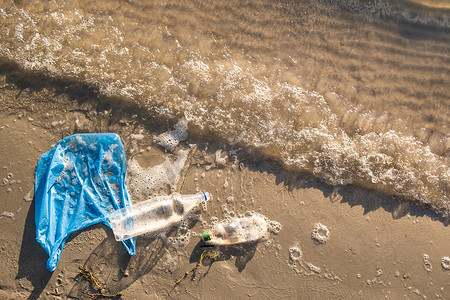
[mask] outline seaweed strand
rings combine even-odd
[[[110,298],[114,298],[119,297],[123,294],[121,292],[114,294],[106,294],[103,292],[103,288],[95,277],[92,272],[80,266],[79,267],[79,274],[88,281],[95,285],[96,289],[97,289],[97,293],[89,293],[90,296],[95,297],[102,296],[100,297]]]
[[[204,250],[201,255],[199,262],[190,270],[184,273],[184,274],[180,279],[175,282],[175,285],[179,284],[182,281],[192,272],[193,272],[200,266],[202,262],[205,257],[210,257],[211,259],[215,259],[218,257],[218,253],[215,251],[208,250]]]

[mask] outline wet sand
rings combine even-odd
[[[72,235],[65,246],[57,268],[52,274],[45,269],[48,256],[35,240],[34,205],[34,171],[40,156],[66,135],[82,132],[117,132],[123,139],[128,157],[148,166],[156,165],[173,155],[152,142],[154,136],[173,126],[157,120],[145,122],[122,107],[111,106],[112,99],[99,99],[91,88],[53,80],[47,84],[19,75],[14,68],[4,68],[0,76],[0,179],[6,178],[0,187],[0,266],[3,271],[0,281],[0,299],[65,299],[69,297],[87,299],[92,286],[78,275],[78,266],[84,266],[91,270],[109,293],[123,292],[123,299],[163,298],[186,299],[212,298],[219,299],[239,298],[270,299],[381,299],[446,299],[450,297],[450,272],[441,267],[441,258],[450,255],[449,220],[436,215],[429,209],[382,194],[353,186],[331,187],[308,175],[282,171],[276,162],[257,158],[259,154],[237,151],[234,158],[229,152],[235,150],[212,139],[194,140],[190,138],[176,149],[191,148],[191,153],[176,190],[185,195],[199,190],[211,192],[213,198],[206,211],[198,210],[199,218],[188,221],[187,243],[181,247],[171,247],[167,238],[137,238],[136,257],[129,257],[122,245],[114,240],[111,230],[102,225],[97,225]],[[222,218],[227,210],[238,214],[253,210],[282,225],[281,231],[258,244],[218,248],[219,256],[216,261],[204,260],[205,264],[178,285],[173,284],[197,263],[203,249],[199,236],[213,217]],[[325,224],[330,231],[329,240],[324,244],[315,243],[311,236],[315,223]],[[224,166],[213,165],[217,148],[229,157]],[[173,238],[181,233],[175,228],[166,235]],[[290,256],[290,252],[296,246],[301,252],[295,252]],[[135,134],[141,134],[144,138],[136,139]],[[424,255],[429,257],[425,264]]]
[[[112,106],[134,106],[128,114],[143,114],[129,124],[156,124],[149,115],[160,117],[159,127],[164,130],[183,116],[189,120],[192,129],[209,141],[218,137],[230,143],[257,150],[281,162],[290,169],[313,174],[331,184],[354,184],[432,204],[447,214],[450,185],[448,173],[450,107],[449,100],[450,34],[446,9],[434,16],[424,8],[408,9],[407,1],[380,0],[375,3],[357,0],[331,1],[277,1],[257,0],[249,2],[235,1],[211,1],[207,4],[200,1],[115,1],[108,3],[93,1],[64,1],[60,3],[12,3],[8,0],[0,11],[1,24],[0,57],[13,61],[23,68],[58,78],[69,79],[81,88],[73,94],[94,99],[100,94],[118,98]],[[50,119],[54,126],[64,128],[63,136],[73,132],[76,119],[67,120],[50,100],[46,105],[52,113],[50,118],[35,118],[45,127]],[[91,111],[87,118],[93,122],[85,131],[100,131],[112,124],[125,124],[120,114],[113,120],[103,114],[104,108],[98,107],[100,114],[94,115]],[[73,106],[80,123],[86,118],[84,111]],[[25,108],[33,103],[20,95],[21,106]],[[58,93],[67,93],[61,81]],[[94,86],[96,90],[83,88],[81,83]]]

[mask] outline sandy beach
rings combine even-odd
[[[50,79],[36,80],[33,74],[24,75],[11,63],[2,63],[0,78],[0,194],[0,267],[3,273],[0,277],[0,299],[88,299],[94,288],[78,274],[80,265],[92,271],[106,291],[113,294],[123,292],[123,299],[364,299],[448,299],[450,295],[450,270],[445,270],[441,262],[442,258],[450,256],[449,220],[441,217],[430,209],[383,194],[354,186],[332,187],[309,175],[283,171],[276,162],[265,159],[256,153],[249,153],[233,148],[213,139],[189,138],[170,153],[153,142],[154,136],[172,128],[174,123],[140,121],[146,116],[137,116],[114,104],[114,99],[99,98],[95,90],[79,84]],[[81,132],[115,132],[123,138],[128,160],[134,159],[145,169],[162,163],[166,158],[173,159],[179,149],[189,149],[189,155],[175,190],[184,195],[204,190],[212,193],[212,200],[181,227],[175,227],[160,238],[138,237],[136,243],[136,257],[130,257],[121,244],[115,241],[111,230],[103,225],[96,225],[72,235],[65,246],[57,269],[50,273],[45,267],[48,256],[35,239],[34,206],[34,173],[39,157],[65,136]],[[197,271],[175,286],[175,281],[179,279],[198,262],[204,246],[199,235],[216,219],[242,214],[248,211],[256,212],[281,225],[274,227],[268,238],[256,244],[216,248],[218,259],[205,259]],[[311,238],[316,223],[324,224],[329,230],[329,239],[324,243],[318,243]],[[216,153],[220,149],[226,163],[217,164]]]

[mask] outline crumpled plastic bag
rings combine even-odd
[[[102,222],[109,227],[108,218],[110,213],[114,210],[125,207],[132,207],[125,185],[126,167],[126,158],[123,145],[119,136],[113,133],[102,133],[100,134],[77,134],[65,138],[56,145],[48,152],[42,155],[36,168],[35,185],[35,207],[36,239],[50,256],[47,262],[47,269],[53,271],[58,264],[62,250],[70,234],[95,224]],[[122,242],[130,255],[135,255],[135,239],[133,238]]]

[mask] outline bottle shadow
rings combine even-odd
[[[247,243],[243,243],[235,245],[219,246],[206,244],[205,242],[199,241],[193,250],[189,259],[190,263],[198,262],[200,260],[202,253],[206,250],[217,252],[218,256],[212,260],[207,257],[202,261],[203,265],[211,266],[213,262],[218,261],[227,261],[236,258],[235,262],[235,266],[239,272],[242,272],[245,268],[247,264],[254,256],[256,252],[258,242]]]
[[[189,260],[190,263],[197,263],[191,270],[187,272],[177,281],[169,292],[169,296],[174,289],[184,280],[190,275],[190,280],[193,281],[197,280],[197,285],[207,276],[214,262],[221,261],[227,261],[236,258],[235,265],[238,271],[242,272],[245,268],[247,264],[255,255],[258,242],[244,243],[238,245],[220,246],[207,244],[201,240],[196,245],[191,253]],[[197,273],[197,268],[201,266],[207,267],[206,271],[202,272],[199,277]]]
[[[102,284],[105,293],[114,294],[124,290],[139,278],[151,271],[156,264],[161,258],[164,253],[164,243],[159,239],[140,238],[136,247],[136,256],[130,257],[123,245],[115,240],[110,230],[106,230],[108,237],[90,254],[83,267],[92,271]],[[31,283],[32,289],[27,299],[31,300],[40,299],[42,293],[47,286],[53,274],[46,269],[46,263],[49,256],[35,238],[36,227],[34,218],[35,214],[35,200],[33,199],[26,217],[19,257],[18,266],[18,272],[15,279],[20,281],[24,278]],[[92,292],[98,292],[91,283],[83,279],[79,274],[67,297],[71,298],[83,299],[88,297],[87,291]],[[68,243],[74,238],[83,231],[79,231],[70,235]],[[83,230],[89,230],[90,227]]]
[[[137,238],[136,247],[136,256],[130,256],[121,243],[117,242],[110,232],[107,238],[92,252],[82,267],[91,271],[102,287],[102,292],[106,294],[116,294],[124,290],[132,284],[138,279],[148,273],[153,269],[164,254],[164,242],[159,238]],[[86,297],[91,293],[97,293],[98,289],[90,282],[86,280],[80,275],[78,275],[72,288],[68,294],[68,298],[74,298],[78,299]]]
[[[113,295],[121,292],[130,286],[137,280],[151,271],[165,255],[168,246],[167,238],[176,236],[179,229],[177,227],[173,227],[166,232],[162,232],[153,237],[146,235],[136,237],[136,256],[130,256],[121,243],[116,241],[111,230],[107,231],[108,236],[90,255],[82,267],[87,270],[91,271],[102,287],[102,292],[105,294]],[[83,299],[94,293],[98,293],[98,289],[80,274],[75,278],[75,282],[67,296],[68,298]],[[194,218],[187,223],[187,228],[192,228],[198,220]]]

